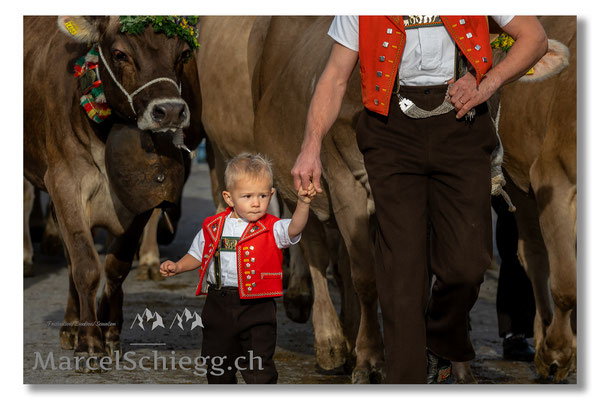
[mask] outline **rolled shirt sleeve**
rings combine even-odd
[[[284,249],[296,244],[300,241],[301,237],[301,233],[294,238],[290,238],[288,234],[288,228],[291,222],[291,219],[281,219],[273,224],[273,232],[278,249]]]
[[[335,16],[328,32],[329,36],[342,45],[354,51],[359,51],[359,20],[358,16]]]
[[[510,22],[514,17],[513,15],[494,15],[496,16],[491,16],[494,20],[499,26],[501,28],[502,28]]]

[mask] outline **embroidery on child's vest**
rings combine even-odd
[[[79,84],[82,94],[80,98],[80,103],[89,118],[97,123],[101,123],[111,114],[111,110],[107,103],[103,88],[102,83],[98,75],[98,54],[97,45],[93,45],[87,54],[76,61],[74,68],[74,75],[79,78]]]

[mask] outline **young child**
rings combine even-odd
[[[310,202],[317,193],[312,184],[305,190],[299,189],[297,207],[291,219],[279,219],[265,212],[273,194],[273,177],[270,162],[260,155],[243,153],[230,160],[226,166],[224,199],[229,206],[226,211],[205,219],[187,254],[176,263],[169,260],[161,264],[160,271],[165,277],[200,268],[200,279],[196,294],[208,294],[202,313],[203,331],[202,356],[207,358],[207,378],[209,383],[236,383],[235,372],[240,371],[246,383],[276,383],[278,376],[273,359],[276,342],[276,305],[273,297],[282,296],[282,249],[298,243],[308,218]]]

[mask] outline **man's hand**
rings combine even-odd
[[[160,265],[160,271],[161,275],[166,276],[173,276],[177,274],[179,269],[177,264],[173,261],[167,260]]]
[[[294,178],[295,189],[298,190],[303,189],[307,191],[310,185],[314,185],[314,190],[319,193],[322,193],[322,189],[320,183],[320,179],[322,168],[319,152],[312,151],[304,148],[299,155],[291,172]]]
[[[454,106],[457,113],[456,118],[459,119],[463,117],[468,111],[489,99],[499,87],[499,82],[497,82],[492,78],[485,77],[481,82],[478,89],[477,87],[475,78],[471,73],[467,73],[457,81],[451,80],[448,92],[451,102]]]

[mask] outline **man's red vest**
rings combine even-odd
[[[404,48],[406,35],[402,16],[359,16],[359,53],[363,103],[367,109],[388,116],[389,106],[397,72]],[[489,40],[489,28],[486,16],[441,16],[442,22],[476,72],[477,85],[492,66],[492,52]]]
[[[249,224],[238,241],[236,248],[238,284],[240,298],[244,299],[283,296],[282,284],[282,271],[283,251],[277,247],[273,233],[273,224],[280,219],[270,214],[266,214],[256,222]],[[231,213],[232,208],[227,208],[225,211],[205,219],[202,228],[204,232],[205,242],[199,274],[200,280],[195,295],[206,294],[202,289],[202,283],[209,264],[217,249],[227,215]]]

